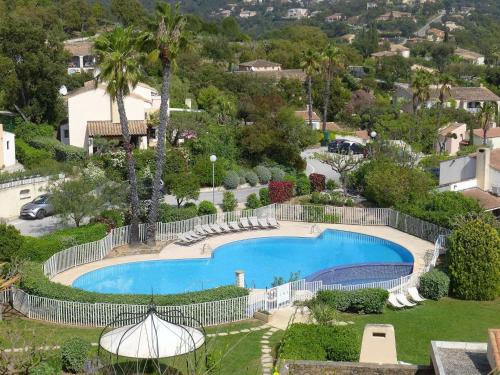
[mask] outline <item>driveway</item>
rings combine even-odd
[[[421,37],[425,37],[428,29],[430,28],[430,26],[432,23],[441,22],[441,20],[445,13],[443,10],[441,10],[438,15],[429,20],[424,26],[417,31],[415,33],[416,36]]]
[[[63,224],[59,218],[55,216],[48,216],[43,219],[39,220],[27,220],[19,218],[10,221],[7,223],[14,226],[24,235],[38,237],[50,233],[68,226],[68,225]]]
[[[317,173],[325,175],[327,180],[332,179],[339,182],[339,174],[333,171],[331,167],[313,158],[314,153],[323,153],[328,152],[326,147],[318,147],[320,148],[308,149],[301,153],[302,158],[306,159],[307,163],[306,170],[306,174],[309,175],[312,173]]]

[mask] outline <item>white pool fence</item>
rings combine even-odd
[[[254,290],[247,296],[224,300],[177,306],[158,306],[159,311],[180,310],[187,316],[193,317],[205,326],[217,325],[251,318],[256,311],[264,310],[269,311],[288,306],[296,302],[311,299],[319,290],[352,290],[368,288],[382,288],[387,290],[404,292],[407,288],[418,285],[421,274],[428,271],[434,266],[439,255],[445,248],[445,236],[449,234],[449,230],[388,208],[360,208],[304,205],[273,204],[258,209],[208,215],[177,222],[157,224],[157,240],[162,241],[176,240],[179,234],[194,229],[196,225],[236,221],[243,217],[273,217],[280,221],[288,221],[318,223],[335,223],[355,225],[373,225],[388,226],[434,243],[434,248],[430,249],[423,271],[393,280],[351,285],[323,285],[322,281],[310,282],[303,280],[294,281],[265,290]],[[63,324],[98,327],[112,322],[120,313],[138,313],[147,311],[148,305],[139,305],[100,303],[85,303],[51,299],[28,294],[16,287],[0,293],[0,302],[9,303],[17,310],[29,318]],[[115,247],[127,244],[130,236],[128,227],[115,228],[103,239],[90,243],[74,246],[53,255],[43,266],[44,272],[49,278],[73,267],[103,259]],[[141,240],[145,240],[145,226],[141,224],[140,231]]]

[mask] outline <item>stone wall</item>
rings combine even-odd
[[[361,363],[339,362],[315,361],[286,361],[283,365],[280,371],[280,375],[434,375],[432,368],[427,366],[389,365],[382,365]]]

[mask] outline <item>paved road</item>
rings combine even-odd
[[[427,22],[422,28],[415,32],[415,35],[419,37],[425,37],[428,29],[429,29],[431,24],[437,22],[441,22],[442,17],[444,16],[445,12],[444,10],[441,10],[439,14]]]
[[[38,237],[52,232],[58,229],[61,229],[68,226],[62,223],[60,219],[54,216],[48,216],[43,219],[39,220],[27,220],[18,218],[10,221],[8,223],[16,227],[21,233],[21,234],[26,235]]]
[[[321,148],[309,149],[305,151],[300,155],[307,160],[306,173],[308,176],[312,173],[319,173],[325,175],[327,180],[332,179],[338,182],[339,180],[339,174],[333,171],[331,167],[313,158],[314,153],[318,153],[327,152],[327,147],[319,147]]]

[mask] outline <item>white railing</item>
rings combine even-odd
[[[35,176],[24,178],[22,178],[15,180],[0,183],[0,190],[8,189],[14,187],[49,181],[54,178],[60,178],[58,179],[64,178],[64,174],[60,174],[56,176]]]

